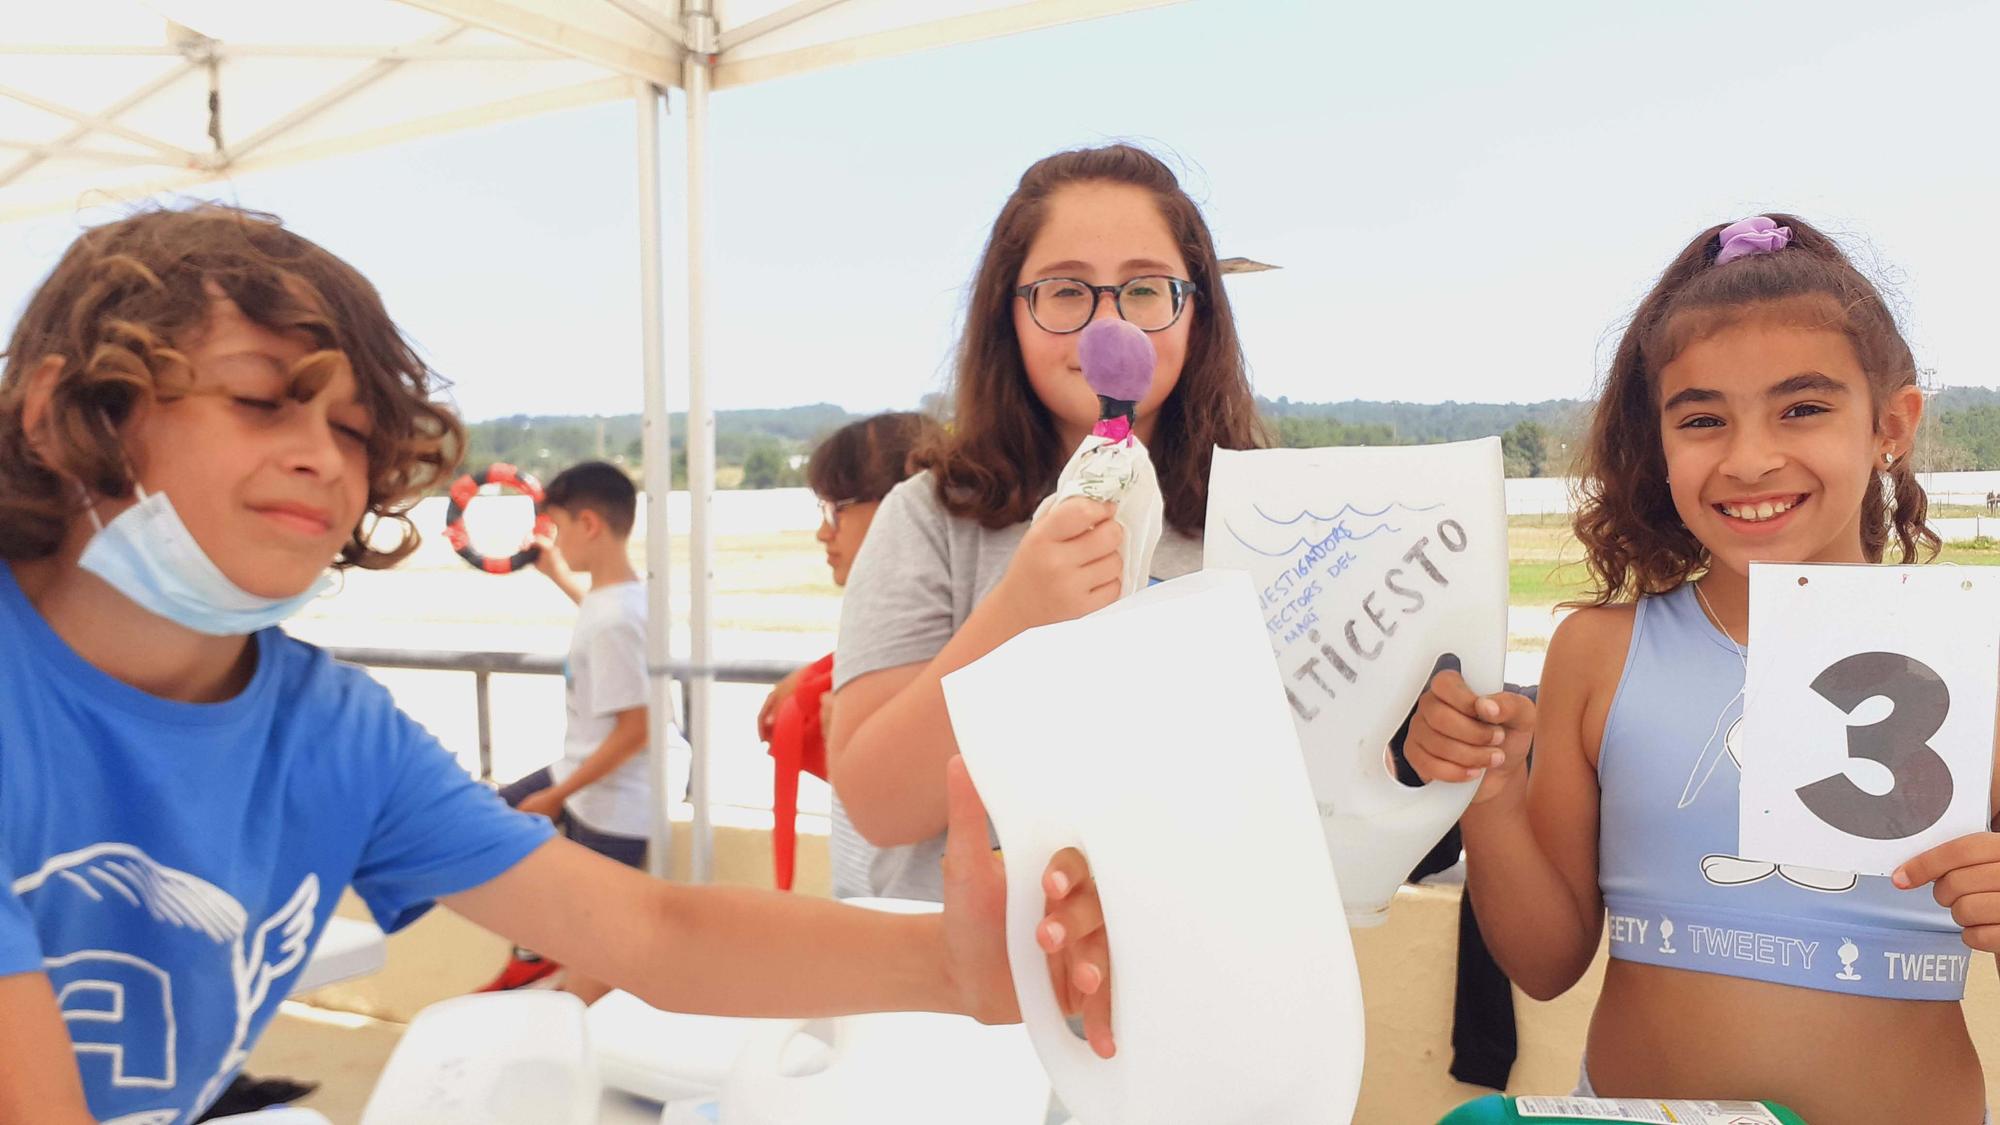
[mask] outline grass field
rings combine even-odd
[[[471,570],[451,552],[434,525],[442,512],[429,511],[426,540],[415,555],[391,572],[357,572],[347,575],[348,594],[312,605],[301,617],[327,627],[322,643],[560,650],[574,609],[551,585],[531,574],[495,579]],[[731,657],[787,657],[830,643],[839,618],[839,590],[831,584],[822,548],[808,530],[768,530],[718,534],[710,619],[720,636],[717,651]],[[1517,646],[1543,645],[1553,621],[1541,610],[1585,595],[1590,581],[1566,514],[1521,515],[1509,519],[1510,605],[1518,612],[1512,616]],[[2000,565],[2000,542],[1988,538],[1948,543],[1943,560],[1966,565]],[[690,588],[685,535],[673,541],[671,590],[677,619],[685,622]],[[1933,509],[1938,519],[1961,518],[1984,511],[1960,504]],[[644,567],[644,543],[634,540],[634,563]]]
[[[742,619],[729,623],[736,628],[787,631],[825,626],[819,621],[785,620],[786,613],[761,613],[760,598],[784,594],[795,600],[783,610],[796,614],[800,602],[837,598],[837,590],[827,581],[821,548],[805,533],[775,533],[765,536],[725,537],[718,542],[718,593],[742,598],[725,616]],[[1518,607],[1550,606],[1585,595],[1589,582],[1580,546],[1570,531],[1566,515],[1514,516],[1509,521],[1510,605]],[[1964,565],[2000,565],[2000,540],[1989,538],[1948,542],[1938,560]],[[684,544],[676,542],[677,556],[685,551]]]
[[[1510,604],[1517,606],[1552,605],[1585,595],[1589,582],[1580,546],[1570,532],[1565,516],[1519,516],[1510,518]],[[1938,560],[1963,565],[2000,565],[2000,541],[1986,538],[1948,542]],[[1953,506],[1932,513],[1940,518],[1984,513],[1966,506]]]

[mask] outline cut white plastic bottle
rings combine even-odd
[[[890,1125],[901,1122],[951,1122],[955,1125],[1040,1125],[1050,1086],[1019,1026],[983,1026],[968,1018],[934,1013],[908,1012],[855,1015],[823,1020],[749,1020],[750,1031],[723,1084],[718,1115],[721,1125]],[[854,898],[846,905],[891,913],[936,913],[942,906],[935,902],[885,898]]]
[[[1205,537],[1205,568],[1247,572],[1256,584],[1269,647],[1275,654],[1352,925],[1380,924],[1401,881],[1465,810],[1477,788],[1472,782],[1406,787],[1390,776],[1387,748],[1442,656],[1455,654],[1468,685],[1481,695],[1501,690],[1507,631],[1507,527],[1500,441],[1492,439],[1427,446],[1214,451]]]
[[[1237,572],[1195,574],[1144,590],[1084,619],[1027,631],[943,682],[956,739],[1005,849],[1009,954],[1025,1025],[1062,1102],[1083,1125],[1314,1125],[1349,1120],[1359,1088],[1364,1038],[1359,983],[1336,881],[1249,578]],[[1040,878],[1051,856],[1072,845],[1088,858],[1101,896],[1112,963],[1114,1059],[1100,1060],[1064,1023],[1034,934],[1044,906]]]
[[[426,1006],[410,1024],[385,1067],[361,1117],[362,1125],[590,1125],[598,1120],[601,1089],[589,1048],[584,1006],[575,996],[561,991],[524,990],[457,997]]]
[[[983,1026],[967,1017],[928,1013],[881,1013],[812,1021],[767,1020],[753,1029],[719,1096],[721,1125],[891,1125],[903,1122],[950,1122],[954,1125],[1039,1125],[1050,1087],[1020,1026]]]
[[[794,1034],[806,1021],[701,1015],[660,1010],[627,993],[615,990],[591,1005],[587,1017],[589,1037],[598,1072],[604,1085],[663,1103],[699,1101],[717,1095],[737,1067],[746,1045],[773,1026],[781,1026]],[[932,913],[942,909],[939,903],[885,898],[853,898],[846,905],[892,913]],[[770,1082],[781,1079],[775,1062],[768,1068]],[[810,1050],[814,1039],[800,1039],[798,1049]],[[768,1033],[757,1041],[770,1042]],[[743,1073],[757,1074],[755,1066]]]

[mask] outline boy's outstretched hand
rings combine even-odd
[[[1047,915],[1037,930],[1036,939],[1047,955],[1051,981],[1065,1015],[1083,1017],[1086,1038],[1097,1055],[1108,1059],[1116,1052],[1111,1030],[1110,956],[1099,894],[1085,857],[1075,849],[1064,849],[1053,858],[1042,876]]]
[[[986,813],[960,757],[947,764],[948,834],[944,859],[945,931],[948,965],[964,1011],[986,1023],[1014,1022],[1020,1018],[1005,942],[1005,884],[1003,859],[990,848]],[[1100,1057],[1112,1056],[1108,954],[1095,887],[1080,854],[1068,849],[1052,860],[1044,875],[1045,917],[1037,929],[1037,940],[1048,953],[1051,978],[1065,1013],[1083,1015],[1086,1037]]]

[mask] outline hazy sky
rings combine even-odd
[[[1286,267],[1230,281],[1258,391],[1297,399],[1526,400],[1587,394],[1620,318],[1684,241],[1707,223],[1785,207],[1842,233],[1902,300],[1921,362],[1949,384],[2000,383],[1986,307],[2000,246],[2000,148],[1986,138],[2000,86],[1988,55],[2000,36],[2000,5],[1976,3],[1373,4],[1200,0],[1173,7],[727,91],[712,100],[711,380],[718,409],[832,401],[856,410],[908,405],[942,381],[975,258],[997,208],[1026,164],[1056,149],[1124,137],[1145,143],[1180,166],[1224,250]],[[640,405],[633,109],[616,103],[244,179],[198,192],[273,211],[368,272],[407,331],[451,380],[465,414],[637,412]],[[82,221],[72,215],[0,226],[0,323],[7,324]],[[677,235],[681,102],[673,95],[666,141],[667,229]],[[670,374],[679,380],[679,334],[668,320]]]

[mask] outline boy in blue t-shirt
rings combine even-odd
[[[505,808],[367,677],[274,627],[322,589],[327,566],[386,568],[414,548],[405,510],[457,463],[463,428],[432,396],[434,378],[391,323],[373,288],[348,265],[263,215],[209,206],[144,213],[83,233],[30,301],[14,331],[0,379],[0,1060],[0,1122],[176,1125],[196,1119],[239,1067],[309,955],[342,889],[352,884],[386,930],[400,928],[440,900],[472,921],[668,1008],[747,1015],[815,1015],[871,1009],[960,1010],[990,1021],[1017,1018],[1000,935],[1003,890],[977,799],[958,765],[952,771],[955,831],[944,917],[880,915],[777,893],[662,883],[554,836],[549,821]],[[1075,933],[1090,927],[1067,911],[1074,894],[1051,906]],[[405,535],[372,536],[382,522],[402,522]]]

